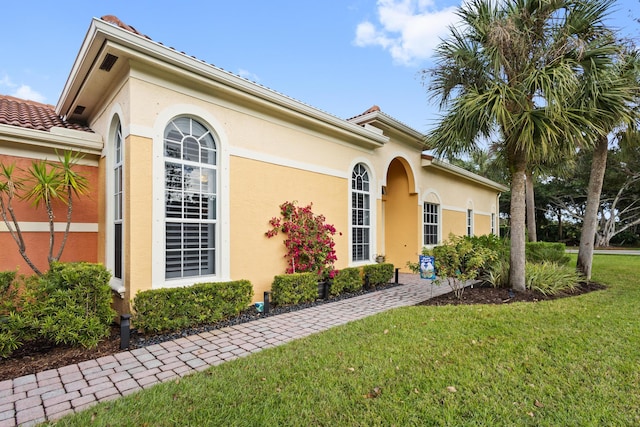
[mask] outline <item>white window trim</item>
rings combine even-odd
[[[381,186],[376,187],[377,179],[375,175],[374,170],[368,159],[362,158],[353,159],[348,170],[348,211],[347,215],[348,221],[348,252],[349,266],[360,266],[373,263],[375,257],[378,252],[377,243],[377,202],[381,197]],[[352,196],[352,175],[355,165],[362,164],[366,169],[369,175],[370,191],[369,190],[370,200],[370,221],[369,230],[370,248],[369,259],[363,260],[353,260],[353,234],[352,215],[353,211]]]
[[[114,212],[113,194],[115,187],[113,172],[115,165],[114,159],[115,155],[115,148],[114,144],[117,125],[119,122],[121,130],[123,142],[122,150],[123,178],[123,249],[124,252],[124,240],[126,223],[126,219],[124,216],[126,200],[125,188],[124,183],[126,179],[124,166],[126,162],[125,149],[128,132],[122,119],[123,115],[120,106],[116,103],[111,112],[111,122],[108,133],[108,137],[104,145],[102,155],[105,159],[106,176],[105,201],[106,208],[105,223],[105,265],[112,273],[115,266],[114,254],[115,244],[115,236],[113,226],[115,217]],[[111,277],[109,286],[123,298],[126,291],[125,283],[126,273],[126,260],[123,255],[122,266],[122,279]]]
[[[423,246],[431,248],[437,245],[441,242],[442,218],[442,210],[440,204],[429,201],[424,201],[422,204],[422,215],[423,219],[422,226],[422,237]],[[437,222],[435,223],[436,227],[436,242],[427,244],[425,242],[425,238],[426,236],[424,230],[427,225],[433,225],[432,223],[428,223],[424,220],[425,216],[425,209],[427,203],[436,207],[436,213],[435,211]]]
[[[152,289],[190,286],[196,283],[230,281],[230,236],[229,171],[228,137],[224,131],[224,126],[208,111],[196,106],[187,104],[177,104],[169,107],[158,114],[153,129],[153,165],[153,218],[152,231],[153,235],[152,254]],[[218,180],[217,184],[218,206],[218,225],[216,229],[216,251],[215,255],[216,271],[215,275],[194,276],[176,279],[165,279],[165,210],[164,181],[165,177],[164,162],[164,130],[171,120],[180,116],[193,118],[208,128],[212,134],[217,145],[217,164]]]
[[[213,176],[216,187],[212,192],[203,192],[201,187],[194,191],[200,197],[213,194],[215,198],[215,212],[212,218],[187,218],[181,208],[187,208],[181,204],[180,216],[167,216],[165,211],[165,237],[169,224],[177,224],[181,227],[187,224],[196,225],[200,230],[202,225],[213,226],[213,248],[208,245],[207,252],[213,251],[213,258],[204,265],[202,263],[202,253],[197,257],[200,270],[205,266],[214,270],[213,274],[185,274],[186,259],[182,259],[184,255],[188,251],[188,247],[181,245],[179,251],[180,265],[178,277],[167,278],[167,271],[165,266],[165,280],[177,280],[189,277],[217,276],[217,260],[216,253],[218,249],[217,229],[219,216],[217,203],[219,196],[217,189],[217,143],[209,128],[202,137],[197,138],[190,132],[185,135],[176,122],[180,120],[187,120],[191,129],[193,124],[202,125],[197,119],[189,116],[179,116],[170,121],[165,128],[165,135],[168,129],[177,130],[184,136],[180,144],[184,153],[186,140],[190,139],[197,141],[198,146],[197,151],[200,157],[203,148],[201,144],[204,139],[210,140],[212,146],[206,148],[209,157],[213,153],[213,163],[204,163],[200,160],[188,160],[181,157],[173,157],[165,155],[165,190],[167,191],[166,183],[167,163],[179,165],[180,170],[195,169],[201,171],[196,175],[197,184],[201,186],[203,173]],[[197,243],[198,252],[202,250],[202,235],[198,234]],[[180,201],[184,200],[185,190],[181,185],[179,189]],[[188,234],[181,231],[179,240],[183,242]],[[165,247],[165,263],[170,252],[175,255],[176,251],[168,251]],[[202,206],[198,207],[199,217],[202,213]],[[165,136],[164,144],[166,149],[167,141]],[[165,199],[165,209],[167,203]]]
[[[428,188],[422,193],[423,195],[421,202],[422,218],[422,240],[421,238],[422,247],[425,247],[431,249],[439,244],[443,241],[442,233],[443,229],[443,210],[447,208],[442,205],[441,198],[437,190],[433,188]],[[438,219],[437,242],[435,245],[424,245],[424,203],[430,203],[438,205]]]

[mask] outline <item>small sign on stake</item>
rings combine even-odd
[[[419,258],[420,271],[420,275],[421,279],[425,279],[434,280],[436,279],[435,262],[435,258],[432,256],[424,255],[420,255]]]

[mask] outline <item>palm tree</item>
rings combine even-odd
[[[525,291],[525,174],[531,160],[544,157],[567,146],[574,147],[584,144],[584,130],[590,126],[584,111],[572,104],[579,90],[579,65],[587,59],[605,57],[611,47],[601,42],[597,51],[588,49],[594,41],[611,34],[602,22],[613,0],[510,0],[506,1],[470,0],[457,11],[463,25],[451,29],[450,37],[436,48],[436,65],[429,73],[432,78],[430,89],[440,100],[440,106],[446,112],[427,137],[427,144],[439,154],[448,156],[471,151],[477,147],[479,140],[498,139],[495,143],[505,157],[511,173],[511,226],[510,283],[514,290]]]
[[[600,114],[591,114],[590,120],[602,130],[597,136],[587,191],[587,199],[580,241],[577,263],[577,268],[589,281],[591,273],[594,245],[597,228],[600,199],[605,173],[609,148],[609,135],[617,129],[617,134],[620,141],[632,140],[636,132],[637,122],[640,118],[637,108],[640,98],[640,54],[636,51],[623,51],[620,56],[607,67],[594,67],[584,74],[584,95],[580,99]]]
[[[16,196],[32,202],[36,208],[42,203],[46,210],[49,226],[49,249],[47,259],[49,264],[60,259],[64,249],[70,229],[73,207],[73,196],[79,196],[85,193],[88,188],[87,179],[74,170],[81,156],[66,151],[62,156],[58,156],[58,163],[51,163],[45,160],[34,160],[26,171],[26,178],[20,180],[14,176],[15,164],[5,165],[0,162],[0,213],[18,247],[19,252],[25,261],[37,275],[42,275],[42,273],[27,255],[25,242],[12,203]],[[54,257],[55,235],[55,226],[54,203],[55,199],[67,205],[67,220],[63,240],[56,255]],[[26,194],[18,195],[23,189]]]
[[[3,219],[10,234],[16,243],[20,254],[32,270],[38,275],[42,274],[30,258],[26,252],[26,246],[17,217],[13,208],[13,200],[22,188],[22,182],[14,177],[15,164],[6,165],[0,162],[0,215]]]
[[[59,160],[57,167],[59,175],[60,185],[60,189],[65,193],[65,197],[61,198],[67,206],[67,218],[65,232],[55,260],[59,260],[62,255],[64,249],[69,235],[73,209],[73,196],[79,197],[88,191],[88,182],[86,178],[75,171],[75,167],[82,158],[79,154],[75,154],[66,150],[62,156],[58,156]]]

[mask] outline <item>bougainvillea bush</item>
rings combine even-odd
[[[335,249],[335,243],[333,237],[336,233],[335,226],[327,224],[324,215],[315,215],[312,210],[312,203],[306,206],[298,206],[296,202],[287,202],[280,205],[280,217],[273,217],[269,222],[271,228],[265,235],[270,238],[282,233],[287,235],[284,241],[287,251],[285,258],[287,258],[288,265],[285,273],[315,272],[318,276],[331,278],[335,275],[334,264],[337,259]]]

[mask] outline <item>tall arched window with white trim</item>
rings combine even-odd
[[[189,117],[180,117],[171,121],[165,129],[164,136],[165,192],[165,275],[167,279],[216,274],[217,181],[216,143],[212,134],[203,124]]]
[[[365,261],[370,259],[371,237],[370,189],[369,173],[363,164],[357,164],[352,171],[351,187],[352,207],[352,261]]]
[[[113,180],[113,225],[114,229],[113,264],[113,277],[117,279],[122,279],[123,275],[123,189],[124,191],[123,177],[124,141],[120,122],[118,121],[115,131],[114,138],[114,157]]]

